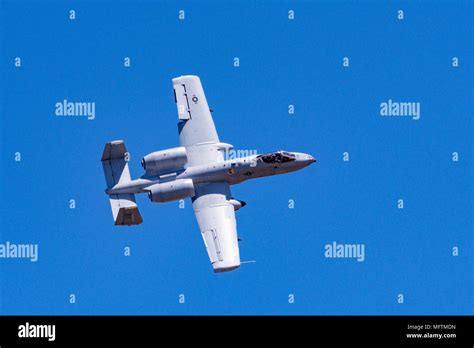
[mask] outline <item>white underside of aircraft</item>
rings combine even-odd
[[[131,179],[128,164],[128,153],[122,140],[113,141],[106,144],[102,157],[102,162],[107,185],[106,192],[109,196],[115,225],[135,225],[143,222],[135,200],[135,193],[147,193],[152,202],[167,202],[190,198],[209,257],[215,272],[224,272],[237,269],[241,265],[235,215],[235,211],[246,205],[244,202],[234,199],[230,192],[230,186],[249,179],[286,173],[298,170],[316,161],[309,154],[282,151],[227,160],[224,157],[224,152],[232,148],[232,145],[220,142],[199,77],[195,76],[182,76],[172,80],[179,119],[178,127],[180,147],[154,152],[144,157],[141,163],[146,173],[136,181]]]

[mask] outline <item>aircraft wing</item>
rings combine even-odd
[[[234,270],[240,266],[240,259],[238,242],[234,206],[229,202],[230,196],[231,198],[229,184],[225,182],[214,182],[212,183],[196,185],[196,194],[193,198],[193,206],[202,236],[211,262],[215,272],[224,272]]]
[[[180,145],[186,148],[188,159],[188,165],[197,165],[217,162],[223,160],[223,155],[218,146],[219,140],[207,101],[199,77],[189,75],[179,77],[173,79],[173,84],[175,99],[177,105],[179,121],[178,125]]]

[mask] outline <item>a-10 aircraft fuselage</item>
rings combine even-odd
[[[294,160],[281,163],[267,163],[263,161],[263,155],[256,155],[239,158],[216,163],[192,166],[181,171],[171,178],[165,175],[144,175],[140,178],[114,187],[106,191],[107,194],[125,194],[146,193],[150,191],[146,189],[151,185],[185,179],[191,179],[194,184],[199,184],[213,182],[226,182],[230,185],[237,184],[247,180],[257,178],[287,173],[295,171],[305,167],[315,162],[315,159],[310,155],[302,153],[280,151],[268,155],[283,153],[295,156]]]

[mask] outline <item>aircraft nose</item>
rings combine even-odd
[[[316,162],[316,160],[313,156],[309,155],[306,155],[306,161],[310,161],[308,162],[312,163]]]
[[[316,159],[312,156],[308,154],[304,153],[295,153],[297,157],[298,162],[305,165],[308,165],[313,163],[316,162]]]

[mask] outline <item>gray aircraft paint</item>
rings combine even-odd
[[[234,147],[219,140],[206,98],[199,77],[195,76],[184,76],[173,79],[174,96],[177,106],[179,122],[178,124],[180,147],[154,152],[144,157],[141,162],[146,174],[132,181],[128,166],[128,153],[122,139],[105,144],[102,160],[107,186],[106,192],[109,196],[114,219],[116,225],[135,225],[143,222],[135,200],[135,194],[147,193],[152,202],[166,202],[188,198],[192,199],[193,207],[208,255],[215,272],[219,273],[234,270],[240,266],[240,261],[235,212],[245,206],[245,202],[234,199],[230,191],[230,186],[251,179],[293,172],[308,166],[316,161],[312,156],[304,153],[283,151],[224,160],[224,154]]]

